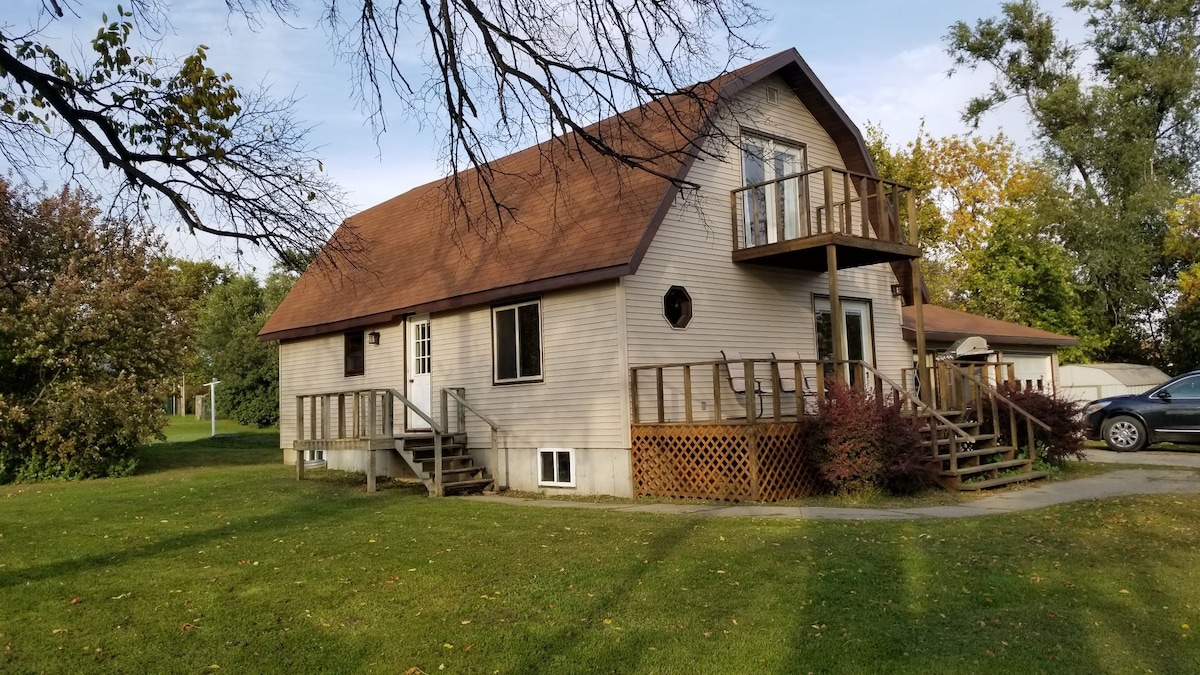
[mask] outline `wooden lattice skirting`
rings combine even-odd
[[[774,422],[750,425],[632,425],[632,463],[634,488],[637,495],[734,501],[759,501],[770,502],[801,497],[815,493],[819,480],[804,455],[810,450],[801,446],[804,422]]]

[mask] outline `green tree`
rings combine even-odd
[[[996,75],[989,92],[969,102],[963,118],[976,125],[984,114],[1012,100],[1024,107],[1047,158],[1067,179],[1070,199],[1062,215],[1061,240],[1076,261],[1088,320],[1107,343],[1103,356],[1115,360],[1145,360],[1154,355],[1151,346],[1160,339],[1160,318],[1165,316],[1171,273],[1164,259],[1165,213],[1179,196],[1192,193],[1200,145],[1197,111],[1200,107],[1200,14],[1192,0],[1073,0],[1067,5],[1085,16],[1088,37],[1078,45],[1061,40],[1053,19],[1032,0],[1004,3],[1000,17],[953,25],[946,41],[958,67],[990,66]]]
[[[918,214],[922,235],[925,276],[934,303],[982,315],[1080,337],[1082,348],[1064,351],[1064,360],[1080,359],[1103,349],[1103,341],[1089,330],[1074,276],[1076,263],[1057,237],[1065,194],[1046,168],[1024,156],[1003,133],[991,138],[951,136],[935,139],[922,129],[917,138],[898,148],[891,147],[886,136],[877,128],[868,128],[868,144],[881,175],[915,186],[922,196]]]
[[[157,238],[122,221],[101,217],[94,197],[65,189],[56,195],[38,195],[0,180],[0,483],[41,478],[79,478],[127,473],[134,467],[136,446],[158,435],[166,421],[160,406],[164,380],[178,370],[177,346],[187,333],[184,317],[187,301],[179,292]]]
[[[279,413],[278,382],[278,348],[276,344],[257,341],[257,333],[295,281],[295,274],[278,271],[269,276],[262,285],[252,274],[230,274],[224,282],[214,286],[199,304],[196,320],[197,343],[200,356],[198,368],[219,380],[218,415],[236,420],[240,423],[264,427],[277,425]]]

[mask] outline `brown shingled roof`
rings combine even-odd
[[[450,177],[421,186],[349,218],[334,235],[334,244],[356,234],[364,252],[349,265],[309,267],[258,334],[264,340],[304,337],[395,320],[406,314],[448,310],[619,277],[635,272],[662,218],[675,199],[676,186],[666,178],[618,164],[587,147],[574,147],[569,134],[565,143],[555,139],[493,161],[493,188],[506,206],[515,209],[515,220],[482,233],[478,217],[470,225],[446,194]],[[874,167],[857,130],[795,50],[786,50],[708,83],[725,98],[778,71],[830,132],[850,169],[874,175]],[[662,148],[692,149],[702,139],[705,111],[693,100],[690,106],[661,106],[655,102],[621,115],[623,121],[637,125],[637,138],[621,138],[622,125],[610,118],[595,125],[616,148],[643,153],[657,174],[684,179],[693,154],[653,152]],[[477,188],[474,170],[459,174],[463,185]],[[480,197],[472,210],[485,214],[492,206],[492,201]]]
[[[979,336],[991,343],[1010,345],[1067,346],[1079,344],[1077,338],[934,305],[927,305],[922,308],[927,342],[953,342],[964,337]],[[903,327],[906,340],[915,341],[915,311],[913,307],[905,306],[902,315]]]

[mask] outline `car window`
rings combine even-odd
[[[1200,399],[1200,377],[1190,377],[1178,381],[1165,387],[1164,391],[1168,392],[1173,399]]]

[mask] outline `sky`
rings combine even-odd
[[[770,19],[757,28],[758,41],[765,47],[756,59],[794,46],[861,129],[869,122],[881,127],[896,145],[914,138],[922,121],[934,136],[969,132],[960,115],[969,98],[984,91],[993,77],[987,70],[963,71],[950,78],[951,58],[945,53],[944,38],[951,24],[999,15],[1001,0],[856,0],[847,3],[824,0],[757,0]],[[438,159],[441,137],[436,129],[420,128],[395,101],[388,109],[388,131],[378,136],[361,111],[355,109],[348,66],[335,60],[325,30],[315,17],[296,17],[286,24],[267,16],[259,27],[248,27],[244,19],[229,17],[223,0],[169,0],[172,31],[163,38],[160,51],[182,57],[201,43],[207,46],[210,67],[231,74],[236,85],[268,84],[274,94],[296,96],[298,117],[313,127],[311,135],[329,175],[347,190],[355,211],[366,208],[443,175]],[[78,15],[53,24],[45,30],[60,50],[85,41],[99,27],[101,12],[113,13],[117,0],[78,0]],[[172,234],[169,238],[175,253],[194,258],[214,258],[263,271],[270,263],[254,253],[239,261],[228,244]],[[1024,112],[1013,106],[989,115],[979,133],[1002,131],[1023,145],[1031,143]],[[14,33],[36,22],[43,0],[5,0],[0,25]],[[1043,0],[1043,7],[1055,15],[1066,38],[1082,35],[1082,20],[1053,0]],[[297,5],[314,5],[316,0],[298,0]]]

